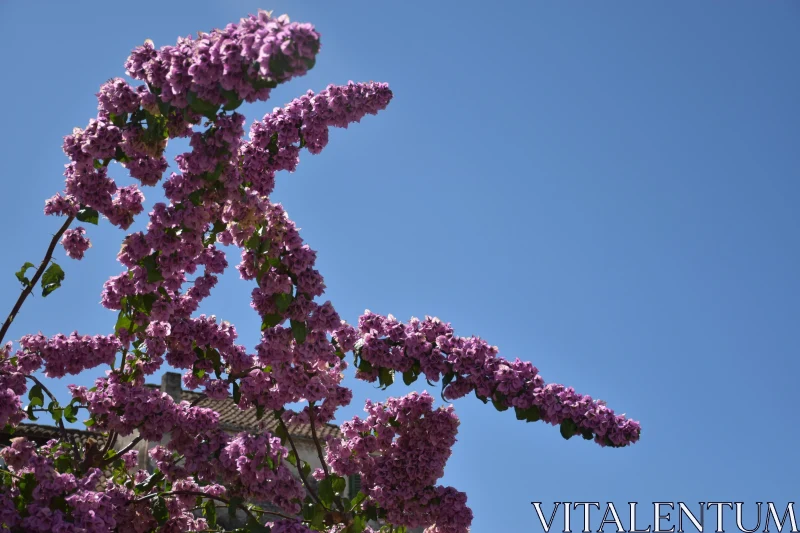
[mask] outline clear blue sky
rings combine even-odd
[[[346,130],[336,130],[322,155],[304,157],[296,174],[279,176],[277,194],[318,256],[330,297],[344,318],[354,322],[365,308],[406,318],[431,314],[452,322],[459,334],[483,336],[507,357],[532,360],[547,380],[570,384],[643,423],[642,441],[628,449],[603,449],[581,440],[564,441],[555,427],[517,422],[511,412],[499,413],[471,398],[455,403],[463,424],[444,481],[468,492],[475,515],[473,533],[541,531],[530,501],[715,501],[796,501],[798,418],[796,389],[800,362],[800,102],[800,3],[742,1],[604,2],[253,2],[249,1],[29,2],[0,2],[0,31],[4,37],[0,174],[4,250],[0,258],[0,302],[9,309],[20,288],[13,274],[24,261],[37,262],[59,221],[42,215],[43,201],[63,186],[61,138],[94,116],[98,85],[120,74],[130,49],[150,37],[158,45],[173,44],[177,36],[224,25],[262,7],[316,24],[324,43],[314,70],[276,91],[269,102],[242,108],[251,121],[307,90],[352,80],[389,82],[396,96],[386,111]],[[11,330],[11,339],[32,331],[110,333],[116,316],[98,305],[103,280],[121,270],[115,259],[123,233],[106,223],[88,228],[94,245],[81,263],[56,254],[68,274],[63,289],[28,303]],[[248,304],[251,285],[229,274],[202,309],[234,323],[247,347],[257,342],[259,320]],[[386,394],[357,382],[356,400],[339,420],[360,412],[363,398],[381,399]],[[160,195],[153,188],[144,190],[150,206]],[[389,391],[397,395],[408,392],[401,383]]]

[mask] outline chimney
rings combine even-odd
[[[182,398],[181,374],[173,372],[167,372],[162,375],[161,386],[161,392],[164,392],[170,395],[176,403],[180,402]]]

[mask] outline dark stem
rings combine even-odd
[[[320,505],[327,510],[329,510],[319,499],[317,495],[311,487],[302,471],[301,459],[294,442],[284,422],[280,416],[276,416],[277,419],[283,430],[286,434],[296,458],[296,466],[300,477],[304,485],[313,499]]]
[[[1,344],[11,324],[15,318],[25,300],[31,292],[49,263],[58,241],[71,224],[75,217],[70,215],[58,231],[53,237],[41,263],[30,282],[23,290],[16,302],[12,310],[6,319],[0,331],[0,342]]]
[[[203,400],[207,398],[207,395],[203,393],[204,394],[202,394],[192,402],[191,401],[190,407],[193,407],[200,403]]]
[[[111,449],[116,442],[117,436],[118,435],[115,431],[111,431],[108,436],[106,443],[101,453],[100,458],[104,458],[109,450]]]
[[[323,453],[315,428],[315,424],[313,410],[314,406],[312,402],[309,405],[309,413],[310,427],[312,435],[313,440],[315,444],[318,454],[321,463],[326,477],[330,476],[326,462],[324,458]]]
[[[221,502],[230,505],[230,501],[225,498],[204,493],[198,491],[178,490],[162,493],[153,493],[133,501],[135,503],[145,501],[159,495],[164,496],[187,495],[198,496]],[[242,503],[236,506],[244,511],[251,518],[258,523],[257,517],[247,508]],[[288,520],[293,520],[293,518],[280,513],[263,510],[258,512],[270,514],[281,517]]]
[[[59,428],[65,440],[70,442],[77,467],[81,464],[81,458],[77,444],[73,436],[67,431],[62,419],[58,418],[58,424]],[[52,401],[58,403],[54,395],[50,392],[48,388],[42,384],[40,380],[34,376],[28,375],[26,377],[36,383],[48,396]]]
[[[112,456],[106,459],[101,460],[100,464],[97,466],[101,467],[105,466],[113,462],[124,454],[131,450],[137,444],[142,440],[142,436],[137,436],[122,449]]]

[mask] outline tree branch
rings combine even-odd
[[[313,499],[326,510],[329,510],[320,500],[315,492],[314,492],[303,473],[301,463],[301,459],[294,442],[285,423],[280,416],[276,416],[276,418],[286,434],[296,458],[296,466],[300,477],[304,485]]]
[[[23,290],[16,302],[12,310],[6,319],[0,331],[0,342],[1,344],[11,324],[15,318],[25,300],[32,291],[51,259],[56,245],[63,234],[68,228],[74,219],[74,216],[69,216],[58,231],[53,237],[41,263],[30,282]]]
[[[142,440],[142,435],[136,437],[130,442],[122,449],[114,455],[106,459],[101,460],[100,464],[97,466],[101,467],[105,466],[111,463],[132,449],[137,444]]]
[[[76,442],[73,436],[67,431],[62,419],[59,416],[58,421],[58,425],[63,436],[71,445],[76,463],[76,467],[79,467],[81,463],[80,453]],[[27,378],[31,380],[43,390],[53,402],[58,403],[56,398],[49,390],[39,379],[32,375],[26,375]]]
[[[327,478],[330,475],[327,466],[317,434],[315,428],[315,424],[313,411],[314,405],[310,401],[309,406],[309,413],[310,427],[312,435],[322,467]]]

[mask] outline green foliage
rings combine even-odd
[[[139,262],[140,265],[146,269],[147,275],[147,282],[152,283],[162,281],[165,279],[158,267],[157,260],[158,252],[157,252],[146,257]]]
[[[560,425],[560,432],[563,438],[568,440],[578,432],[578,428],[576,423],[572,419],[566,418]]]
[[[187,101],[191,110],[211,120],[215,120],[219,106],[197,97],[196,93],[189,91],[187,94]]]
[[[62,268],[56,263],[53,261],[43,274],[41,278],[42,296],[45,297],[60,287],[65,278],[65,274]]]
[[[79,210],[76,216],[77,220],[88,223],[92,224],[97,225],[99,221],[99,215],[98,211],[88,207],[84,207]]]
[[[161,496],[156,497],[152,507],[153,515],[159,525],[163,525],[169,518],[169,513],[168,509],[166,505],[166,500]]]
[[[215,501],[208,499],[203,506],[203,515],[206,519],[210,527],[212,528],[216,527],[217,523],[217,519]]]
[[[292,319],[290,322],[294,338],[297,342],[297,343],[301,344],[305,342],[307,335],[307,327],[305,321],[296,321]]]
[[[516,418],[519,420],[524,420],[528,422],[535,422],[540,420],[540,411],[538,407],[534,405],[526,409],[522,409],[518,407],[515,407]]]
[[[379,384],[384,390],[394,383],[394,376],[395,372],[393,369],[385,368],[380,368],[379,373]]]
[[[25,287],[29,286],[31,282],[25,275],[28,269],[35,266],[33,263],[28,262],[24,263],[19,271],[14,274],[20,282]]]

